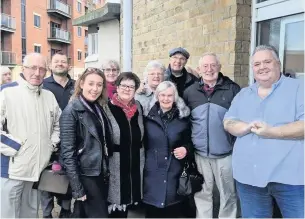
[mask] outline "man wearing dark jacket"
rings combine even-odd
[[[237,199],[232,172],[232,153],[234,138],[224,130],[223,123],[224,116],[230,106],[235,95],[240,91],[240,87],[229,78],[225,76],[220,72],[221,66],[217,57],[214,53],[205,53],[199,61],[200,76],[200,80],[187,88],[184,92],[184,100],[191,110],[192,137],[195,153],[195,160],[197,164],[198,170],[204,176],[205,182],[201,191],[194,195],[197,210],[196,215],[197,218],[213,218],[213,193],[214,179],[219,191],[220,197],[220,201],[219,218],[236,218],[237,214]]]
[[[62,111],[67,105],[72,94],[73,94],[75,81],[70,77],[68,73],[69,69],[69,65],[67,56],[62,53],[57,53],[52,56],[50,68],[52,75],[44,80],[43,84],[43,88],[51,91],[54,95]],[[52,211],[54,207],[54,196],[56,196],[58,204],[61,206],[61,209],[59,217],[61,218],[65,218],[69,217],[71,213],[70,209],[71,203],[71,199],[72,199],[71,195],[63,195],[55,194],[44,191],[41,192],[41,204],[43,212],[43,218],[52,218]],[[54,159],[58,161],[58,157],[53,154],[51,158],[52,163]]]
[[[180,97],[183,97],[183,94],[184,90],[198,80],[193,74],[187,72],[185,66],[190,55],[184,48],[179,47],[172,49],[169,53],[170,59],[170,63],[168,68],[166,71],[167,78],[165,78],[165,81],[169,81],[173,82],[176,86]]]

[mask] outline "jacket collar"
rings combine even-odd
[[[218,89],[227,89],[231,88],[228,86],[232,83],[234,83],[229,77],[225,76],[220,72],[219,73],[216,85],[214,86],[215,90]],[[201,77],[200,80],[198,83],[198,90],[202,90],[202,89],[204,85],[204,83]]]
[[[148,86],[145,90],[145,96],[149,97],[150,96],[154,94],[154,93]]]
[[[85,111],[86,109],[82,102],[80,100],[78,96],[77,98],[73,99],[72,102],[72,108],[76,110],[77,111]]]
[[[186,79],[185,84],[187,84],[191,82],[192,82],[193,79],[190,75],[185,68],[184,66],[182,70],[183,75],[186,75]],[[172,73],[170,65],[170,63],[166,71],[166,76],[165,81],[168,80],[170,80]]]
[[[55,80],[53,74],[53,72],[50,77],[49,75],[49,77],[45,79],[45,82],[51,83],[55,83],[58,84]],[[69,74],[67,74],[68,80],[67,84],[65,85],[68,86],[72,85],[73,81],[74,81]]]
[[[41,84],[38,86],[31,85],[28,81],[26,81],[23,75],[23,73],[21,73],[19,78],[17,80],[18,84],[19,84],[24,87],[30,90],[31,92],[40,94],[40,93],[42,89],[42,85],[44,84]]]

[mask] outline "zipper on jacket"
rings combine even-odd
[[[207,156],[209,156],[209,150],[210,152],[209,143],[209,120],[210,106],[210,102],[211,96],[209,96],[208,99],[208,103],[207,118]]]
[[[132,181],[132,134],[130,122],[127,118],[129,126],[130,140],[131,138],[130,145],[130,176],[131,192],[131,205],[133,201],[133,196]]]
[[[41,124],[39,120],[39,116],[37,117],[38,125],[38,134],[39,138],[38,136],[39,141],[38,148],[38,172],[39,174],[40,164],[40,153],[41,141],[40,137],[41,129],[40,124]],[[36,102],[37,106],[36,111],[37,109],[37,115],[39,115],[39,104],[38,97],[41,95],[37,93],[36,98]]]

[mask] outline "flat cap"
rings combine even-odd
[[[181,47],[177,47],[179,48],[175,48],[169,51],[169,57],[171,57],[176,54],[179,53],[183,55],[187,60],[190,56],[189,52],[183,48]]]

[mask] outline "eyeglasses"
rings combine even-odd
[[[162,73],[148,73],[149,76],[160,76],[158,77],[165,75]]]
[[[47,72],[47,69],[42,67],[34,66],[22,66],[25,68],[33,70],[31,71],[35,71],[39,70],[39,72],[43,73]]]
[[[213,69],[217,68],[219,65],[217,64],[205,64],[201,66],[204,68],[208,68],[209,67]]]
[[[114,68],[110,69],[112,68],[107,68],[102,70],[106,72],[104,73],[111,73],[109,72],[117,73],[118,71],[118,69]]]
[[[135,88],[135,86],[131,85],[120,84],[119,86],[123,89],[125,90],[129,89],[127,90],[134,90]]]
[[[186,61],[186,58],[184,57],[172,56],[171,58],[175,60],[175,61],[179,61],[184,62]]]

